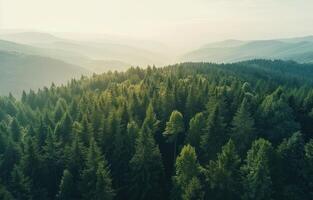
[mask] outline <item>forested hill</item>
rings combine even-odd
[[[23,93],[20,101],[11,96],[0,98],[0,199],[31,199],[35,200],[48,199],[75,200],[79,199],[98,200],[106,199],[131,200],[144,199],[155,200],[164,199],[191,200],[195,199],[228,200],[298,199],[307,200],[313,199],[313,91],[312,84],[313,66],[281,61],[254,60],[245,62],[222,65],[203,63],[184,63],[162,68],[148,67],[147,69],[131,68],[125,72],[110,72],[79,80],[73,80],[66,86],[45,88],[35,92]]]

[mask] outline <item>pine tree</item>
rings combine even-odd
[[[74,191],[75,186],[73,181],[73,177],[71,173],[66,168],[63,173],[63,178],[62,176],[61,182],[59,187],[59,191],[56,197],[59,200],[75,200],[76,195]]]
[[[177,143],[182,142],[183,138],[182,134],[184,133],[184,124],[183,117],[181,113],[177,111],[173,111],[168,122],[166,124],[164,135],[167,138],[168,142],[174,143],[173,144],[174,149],[173,154],[173,161],[175,161],[177,152]]]
[[[249,112],[249,109],[247,99],[244,99],[234,118],[233,117],[232,126],[231,137],[234,142],[237,149],[241,156],[242,155],[249,149],[249,148],[251,144],[255,137],[254,131],[254,120],[251,116]]]
[[[272,199],[272,192],[273,194],[272,185],[272,181],[270,168],[271,164],[271,156],[273,153],[273,149],[271,143],[263,139],[258,139],[253,143],[251,148],[247,154],[246,164],[242,168],[243,176],[244,174],[243,181],[243,190],[244,188],[242,199],[245,200],[265,200]]]
[[[79,139],[78,135],[76,135],[71,145],[67,151],[66,154],[66,167],[71,174],[73,181],[73,198],[76,199],[80,199],[81,197],[80,193],[81,194],[79,186],[81,182],[82,177],[81,176],[83,170],[85,158],[84,149],[82,144]]]
[[[216,158],[217,153],[219,152],[221,148],[227,141],[227,134],[225,124],[220,112],[219,106],[215,106],[214,110],[212,112],[209,117],[208,124],[208,128],[206,133],[202,136],[200,146],[201,144],[201,153],[200,158],[202,162],[207,162],[208,160],[212,160]]]
[[[90,139],[90,138],[94,136],[94,134],[92,124],[90,124],[87,118],[87,115],[83,115],[83,118],[81,124],[81,130],[79,136],[80,134],[80,138],[81,142],[85,145],[84,146],[88,147]]]
[[[155,112],[154,114],[154,110],[152,104],[150,103],[148,107],[146,112],[146,116],[145,118],[142,126],[145,126],[145,128],[149,128],[154,136],[156,137],[154,138],[159,138],[156,135],[157,132],[159,128],[159,124],[160,122],[157,118]]]
[[[307,176],[305,178],[306,182],[306,189],[308,198],[311,199],[313,198],[313,139],[311,139],[305,146],[305,170],[304,174]]]
[[[192,146],[196,149],[196,152],[199,152],[200,148],[201,137],[203,136],[206,130],[206,121],[204,117],[203,113],[198,113],[190,120],[189,125],[189,129],[188,134],[186,138],[186,143],[190,144]]]
[[[30,182],[29,178],[25,176],[21,169],[20,169],[16,164],[11,173],[11,177],[10,186],[12,193],[16,199],[31,199],[30,186]]]
[[[261,122],[259,122],[259,127],[263,128],[262,136],[270,140],[274,144],[279,144],[283,139],[291,136],[295,132],[299,130],[299,124],[295,121],[294,116],[292,110],[289,106],[286,97],[282,88],[279,88],[265,98],[260,106],[259,114]]]
[[[112,188],[112,182],[107,164],[103,161],[99,163],[99,164],[96,175],[96,193],[95,200],[111,200],[114,198],[115,194]]]
[[[21,152],[18,146],[13,142],[11,138],[9,138],[7,143],[6,148],[3,154],[0,159],[0,175],[3,182],[8,183],[10,178],[10,173],[13,168],[19,161],[21,157]]]
[[[21,138],[22,134],[21,132],[21,128],[19,123],[16,118],[14,118],[11,123],[10,126],[10,128],[11,136],[14,142],[18,142]]]
[[[163,194],[162,195],[164,185],[163,180],[164,176],[163,167],[161,156],[158,146],[156,145],[150,129],[141,130],[136,142],[135,153],[130,162],[131,176],[129,187],[130,191],[129,194],[131,195],[130,199],[136,199],[140,200],[147,199],[156,200],[162,198]]]
[[[282,143],[278,147],[277,152],[279,160],[280,168],[277,173],[281,176],[279,178],[281,184],[277,184],[279,189],[279,193],[278,196],[285,199],[304,199],[305,197],[303,196],[305,193],[304,189],[306,185],[305,184],[305,178],[303,174],[305,166],[305,150],[304,146],[305,146],[302,136],[301,132],[295,132],[290,138],[284,139]]]
[[[182,200],[200,200],[204,198],[204,195],[203,188],[202,188],[200,180],[196,177],[193,177],[188,184],[185,189],[185,191],[182,196]]]
[[[82,181],[81,183],[82,187],[81,188],[83,199],[106,199],[102,196],[104,192],[108,194],[110,194],[110,198],[114,196],[113,189],[112,189],[110,184],[111,182],[107,165],[107,162],[103,155],[101,154],[100,150],[97,145],[93,138],[92,138],[89,146],[85,168],[82,173]],[[103,190],[104,188],[108,191],[100,191],[100,186]]]
[[[60,144],[57,140],[55,135],[50,131],[49,130],[43,149],[42,163],[44,169],[45,179],[41,184],[45,186],[46,187],[48,191],[48,195],[50,198],[54,198],[56,193],[57,193],[59,184],[60,178],[62,175],[63,168],[64,164],[64,160],[60,146]]]
[[[31,193],[34,199],[37,199],[46,198],[45,194],[44,193],[42,184],[44,181],[43,182],[42,163],[42,159],[40,155],[39,154],[37,143],[31,138],[26,138],[24,150],[20,161],[19,166],[25,176],[29,177],[31,181]]]
[[[70,140],[72,137],[71,132],[72,134],[72,119],[70,115],[66,112],[63,116],[60,122],[57,123],[55,130],[55,134],[60,142],[64,145],[70,142]]]
[[[199,199],[203,199],[203,195],[201,185],[198,179],[198,177],[200,174],[200,166],[197,160],[195,149],[189,145],[187,145],[182,148],[180,155],[177,157],[176,164],[176,172],[174,177],[173,178],[175,192],[179,191],[178,192],[181,199],[187,199],[190,197],[194,197],[194,195],[198,195]]]
[[[240,158],[237,154],[234,143],[231,139],[227,144],[222,147],[222,151],[218,155],[216,161],[210,161],[206,175],[208,184],[209,182],[211,192],[210,193],[210,197],[214,197],[214,199],[223,199],[225,200],[240,199]]]

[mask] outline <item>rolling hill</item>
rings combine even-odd
[[[78,77],[84,74],[90,73],[89,71],[81,67],[66,63],[62,61],[55,59],[40,56],[23,54],[21,53],[0,51],[0,95],[6,95],[10,92],[15,95],[20,95],[23,90],[27,90],[31,89],[35,90],[44,86],[50,86],[52,82],[56,84],[60,84],[65,83],[72,78]]]
[[[50,34],[37,32],[18,32],[20,33],[0,34],[0,39],[14,43],[15,45],[15,49],[18,42],[18,45],[23,45],[22,49],[25,54],[25,49],[33,54],[50,57],[62,60],[66,62],[84,67],[90,70],[97,69],[95,72],[104,72],[112,69],[115,67],[108,67],[107,63],[109,63],[113,60],[116,61],[115,66],[119,62],[118,69],[126,69],[131,66],[161,65],[168,64],[170,59],[166,55],[159,50],[161,47],[156,47],[157,45],[144,42],[128,40],[102,40],[98,39],[80,40],[64,39]],[[98,60],[105,61],[106,65],[102,65]],[[0,50],[7,50],[2,48],[1,41],[0,44]],[[93,67],[89,68],[89,67],[91,62]],[[17,50],[13,50],[19,52],[20,48]]]
[[[237,40],[228,40],[220,42],[205,45],[198,49],[190,52],[182,56],[181,59],[183,61],[191,61],[195,62],[199,61],[210,62],[215,62],[219,63],[226,62],[234,62],[252,59],[272,59],[293,60],[302,63],[309,63],[313,62],[313,36],[306,36],[308,37],[268,40],[243,41]]]

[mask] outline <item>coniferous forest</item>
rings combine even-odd
[[[313,65],[284,61],[252,60],[233,64],[184,63],[161,68],[151,67],[144,69],[138,67],[129,69],[125,72],[110,72],[70,81],[67,85],[46,87],[35,91],[25,91],[20,97],[4,96],[0,97],[0,199],[7,200],[109,200],[113,199],[120,200],[203,200],[309,200],[313,199]]]

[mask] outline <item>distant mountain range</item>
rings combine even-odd
[[[143,67],[149,65],[163,66],[172,63],[174,59],[183,62],[209,62],[226,63],[254,59],[272,59],[293,60],[302,63],[313,63],[313,36],[284,39],[245,41],[237,40],[228,40],[205,45],[198,49],[185,54],[178,59],[172,56],[175,52],[169,53],[170,49],[163,45],[156,42],[119,38],[113,39],[108,38],[72,39],[66,39],[47,33],[33,32],[3,33],[0,33],[0,95],[11,93],[19,95],[23,90],[36,89],[45,86],[49,86],[53,81],[57,84],[64,83],[72,78],[83,74],[100,73],[110,70],[124,70],[132,66],[139,66]]]
[[[166,54],[160,53],[162,48],[161,46],[157,49],[156,45],[157,44],[130,40],[117,40],[101,39],[75,40],[60,38],[47,33],[29,32],[19,32],[21,33],[0,34],[0,39],[23,45],[23,47],[17,49],[17,51],[24,50],[26,49],[28,53],[60,59],[66,62],[84,67],[93,71],[95,68],[97,72],[102,72],[114,69],[107,66],[100,66],[105,61],[110,61],[115,60],[120,64],[119,69],[125,69],[131,66],[142,66],[153,65],[153,64],[162,66],[162,65],[167,64],[169,59]],[[1,51],[6,49],[0,47]],[[10,47],[11,50],[15,48]]]
[[[31,89],[35,90],[44,86],[49,86],[53,83],[58,84],[66,83],[68,81],[72,78],[79,78],[81,75],[91,73],[85,69],[78,66],[72,65],[59,60],[54,59],[45,57],[30,55],[14,52],[8,52],[0,51],[0,95],[6,95],[10,93],[10,92],[15,95],[21,95],[22,91]]]
[[[24,90],[35,89],[45,86],[49,86],[52,82],[60,84],[64,83],[74,77],[84,74],[91,74],[91,72],[100,73],[110,70],[124,70],[132,66],[145,66],[151,64],[162,65],[167,62],[166,56],[148,49],[141,48],[146,44],[141,44],[137,46],[135,41],[129,41],[129,44],[121,44],[117,41],[101,40],[82,40],[80,41],[60,38],[50,34],[35,32],[21,32],[17,33],[10,33],[0,34],[0,95],[11,93],[18,95]],[[150,47],[155,46],[154,42]],[[128,45],[133,44],[134,46]]]
[[[220,42],[213,43],[205,45],[200,48],[193,51],[187,53],[180,58],[181,61],[204,62],[215,62],[219,63],[226,62],[224,63],[234,62],[253,59],[274,59],[291,60],[296,61],[302,63],[313,63],[313,36],[308,36],[306,37],[290,38],[286,39],[264,40],[243,41],[237,40],[228,40]]]

